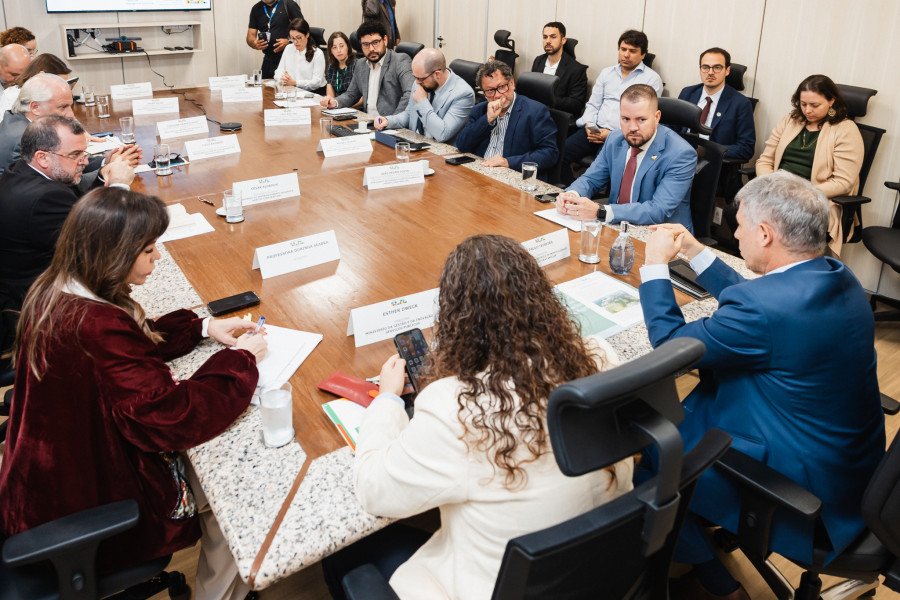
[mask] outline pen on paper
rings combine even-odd
[[[254,335],[258,334],[265,323],[265,319],[266,320],[264,316],[260,316],[258,320],[255,328],[253,332],[251,332],[251,335]]]

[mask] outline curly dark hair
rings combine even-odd
[[[835,124],[847,118],[848,114],[847,106],[836,84],[827,76],[820,74],[815,74],[807,77],[801,82],[791,98],[792,109],[791,116],[796,122],[806,123],[806,118],[800,107],[800,96],[802,92],[807,91],[817,93],[829,101],[834,100],[832,108],[836,114],[827,116],[822,120],[831,124]],[[821,128],[821,121],[819,127]]]
[[[463,384],[463,390],[458,397],[458,418],[464,429],[463,438],[469,447],[487,452],[492,463],[504,473],[506,486],[510,488],[526,483],[527,477],[522,465],[536,460],[547,451],[546,410],[549,393],[562,383],[598,372],[598,364],[582,338],[577,327],[534,258],[516,241],[499,235],[477,235],[464,240],[447,258],[440,281],[439,308],[430,376],[433,380],[454,375]],[[521,443],[526,447],[529,456],[523,459],[518,451]]]

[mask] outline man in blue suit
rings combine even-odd
[[[655,90],[647,84],[634,84],[624,91],[620,100],[620,117],[621,129],[611,132],[597,157],[585,173],[557,198],[557,209],[562,213],[584,220],[599,219],[607,223],[629,222],[633,224],[646,225],[668,222],[681,224],[691,232],[690,192],[697,161],[696,151],[677,134],[659,123],[661,115]],[[601,206],[589,199],[592,195],[609,184],[609,205]]]
[[[731,56],[726,50],[715,47],[703,52],[700,57],[700,72],[702,83],[683,88],[678,98],[699,105],[706,114],[701,113],[701,121],[713,130],[708,139],[726,147],[725,158],[747,161],[754,155],[756,138],[752,106],[749,99],[724,83],[730,72]]]
[[[654,347],[676,337],[693,337],[705,343],[706,353],[699,363],[701,381],[684,402],[685,419],[680,426],[686,449],[692,448],[709,428],[719,428],[733,436],[733,447],[784,474],[819,497],[824,505],[820,519],[833,549],[828,561],[848,546],[865,528],[859,509],[864,490],[885,449],[885,433],[876,373],[873,317],[863,289],[851,271],[839,261],[823,256],[827,241],[828,200],[807,181],[783,171],[755,179],[739,192],[736,237],[748,268],[764,276],[746,281],[678,225],[657,225],[646,246],[640,297],[650,340]],[[676,560],[695,565],[696,580],[704,587],[684,597],[747,598],[717,560],[694,514],[734,532],[738,530],[738,496],[729,482],[712,468],[701,477],[676,552]],[[709,317],[687,324],[672,292],[667,265],[680,251],[689,259],[700,283],[718,299],[719,308]],[[781,519],[772,527],[772,551],[808,563],[812,558],[813,524]]]
[[[460,151],[473,153],[484,157],[483,165],[490,167],[508,167],[514,170],[521,170],[522,162],[536,162],[540,173],[548,171],[556,165],[559,155],[556,139],[557,128],[546,105],[515,93],[515,84],[510,67],[501,61],[489,60],[478,71],[476,79],[480,84],[487,101],[475,105],[470,112],[467,123],[457,136],[456,145]]]

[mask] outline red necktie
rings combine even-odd
[[[637,166],[637,155],[643,150],[639,147],[632,147],[629,159],[628,159],[620,186],[618,201],[619,204],[626,204],[631,202],[631,193]]]
[[[700,116],[700,124],[705,126],[709,114],[712,102],[711,97],[707,96],[705,100],[706,100],[706,104],[702,109]]]

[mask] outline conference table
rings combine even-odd
[[[152,317],[185,306],[205,316],[207,302],[251,289],[262,299],[252,314],[265,316],[269,324],[322,334],[323,339],[292,377],[295,441],[278,449],[262,444],[259,410],[252,405],[225,433],[186,452],[223,530],[243,578],[260,590],[388,524],[389,520],[365,513],[355,498],[352,480],[352,453],[321,407],[336,397],[317,389],[315,384],[336,371],[360,377],[377,375],[383,362],[395,351],[390,339],[357,348],[347,332],[350,309],[436,288],[445,257],[465,237],[481,233],[501,234],[522,241],[560,230],[560,226],[532,214],[553,205],[538,203],[532,193],[523,192],[520,174],[504,168],[487,168],[477,162],[462,166],[446,165],[443,156],[456,152],[450,145],[433,143],[432,149],[414,154],[413,159],[427,159],[435,172],[421,184],[369,191],[363,185],[364,168],[396,162],[393,149],[375,142],[371,153],[327,158],[315,150],[320,138],[318,106],[311,108],[311,125],[265,127],[262,109],[273,109],[273,90],[265,86],[262,101],[223,103],[220,91],[199,88],[154,92],[154,98],[178,97],[179,113],[135,116],[136,139],[148,161],[157,138],[156,122],[206,114],[211,120],[242,122],[239,133],[224,133],[210,121],[207,134],[167,140],[174,152],[182,153],[184,141],[220,135],[237,135],[241,152],[175,167],[171,176],[140,173],[131,189],[159,196],[167,204],[181,203],[189,213],[201,213],[214,228],[214,232],[161,244],[162,257],[152,278],[132,293]],[[263,280],[252,265],[255,248],[333,230],[340,249],[339,260]],[[245,207],[243,223],[229,224],[215,214],[223,193],[234,182],[297,172],[301,196]],[[598,270],[611,275],[605,258],[593,266],[578,261],[579,234],[569,231],[572,256],[543,267],[553,283],[568,281]],[[91,132],[118,130],[118,117],[132,114],[131,100],[113,100],[111,118],[98,119],[96,108],[76,107],[76,115]],[[642,324],[608,338],[621,360],[628,360],[651,350]],[[177,377],[187,377],[221,346],[207,339],[191,354],[170,364]],[[676,296],[689,321],[712,313],[715,300],[697,301],[677,291]],[[631,274],[617,277],[636,288],[647,228],[635,227],[636,265]],[[605,257],[618,232],[614,227],[602,228],[600,256]],[[746,273],[740,260],[721,254],[727,262]],[[539,192],[559,191],[539,181]],[[421,140],[414,132],[403,131],[405,137]]]

